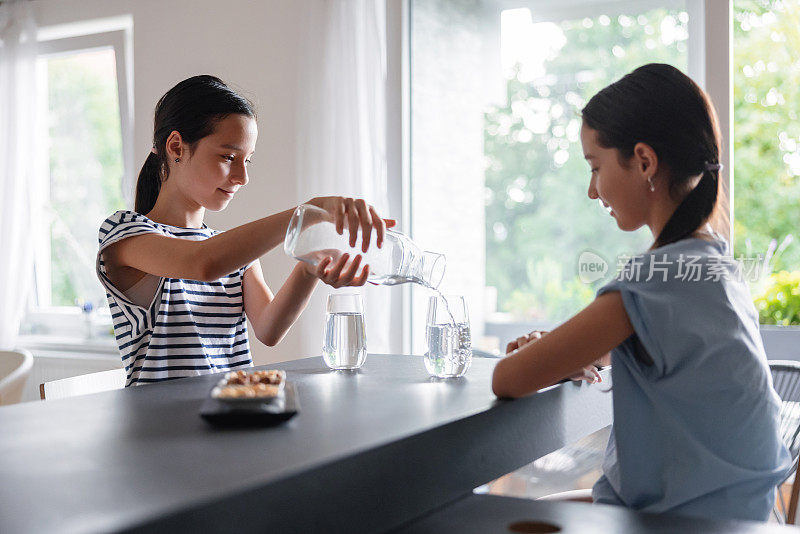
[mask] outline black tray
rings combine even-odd
[[[294,383],[286,382],[283,395],[261,404],[233,405],[210,397],[205,400],[200,409],[200,416],[209,423],[216,426],[234,427],[253,426],[273,426],[281,423],[293,417],[299,410],[299,401]]]

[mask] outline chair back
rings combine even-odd
[[[124,388],[127,377],[124,369],[120,368],[51,381],[40,384],[40,395],[42,400],[53,400]]]
[[[779,523],[794,524],[800,497],[800,484],[796,476],[800,446],[800,440],[798,436],[800,432],[800,362],[794,361],[772,360],[769,364],[773,379],[774,388],[781,400],[780,416],[781,436],[792,457],[792,465],[779,487],[776,505],[772,510]],[[788,506],[785,501],[783,486],[794,474],[794,478],[791,487]]]
[[[770,361],[769,365],[772,374],[774,387],[781,400],[780,418],[782,439],[791,453],[793,461],[797,462],[800,451],[800,362],[792,361]]]
[[[30,352],[23,350],[15,351],[0,351],[0,405],[5,405],[18,403],[22,396],[25,383],[32,370],[33,364],[33,357]]]

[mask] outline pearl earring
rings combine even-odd
[[[654,192],[655,190],[655,186],[652,180],[653,180],[653,176],[650,176],[648,179],[649,187],[651,192]]]

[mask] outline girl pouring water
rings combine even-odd
[[[252,323],[257,340],[268,345],[278,344],[305,307],[319,279],[334,287],[364,285],[369,274],[367,265],[360,267],[361,255],[324,258],[316,267],[300,261],[275,295],[265,282],[258,258],[281,243],[294,208],[220,233],[203,223],[205,210],[221,211],[249,180],[247,166],[256,146],[257,126],[252,104],[213,76],[196,76],[178,83],[159,100],[155,112],[153,147],[139,175],[136,191],[135,211],[117,211],[100,225],[97,275],[106,290],[118,345],[127,374],[127,386],[252,366],[246,319]],[[386,228],[395,223],[381,219],[372,207],[361,200],[325,196],[308,201],[331,214],[340,234],[348,229],[353,247],[360,228],[364,253],[368,249],[373,229],[377,246],[381,246]]]
[[[766,520],[775,502],[775,487],[784,477],[791,461],[779,432],[779,406],[759,333],[758,316],[736,263],[729,258],[728,243],[707,224],[720,205],[720,136],[715,112],[706,94],[690,79],[672,66],[649,63],[597,93],[584,108],[581,138],[585,157],[592,171],[587,195],[605,205],[621,230],[632,231],[647,224],[655,241],[646,253],[631,258],[615,279],[600,289],[595,300],[577,315],[549,333],[528,335],[509,345],[509,355],[495,367],[492,388],[499,397],[523,396],[577,373],[611,351],[614,419],[601,476],[591,492],[595,502],[622,505],[641,511],[730,519]]]

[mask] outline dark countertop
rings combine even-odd
[[[469,493],[471,489],[611,423],[610,372],[599,385],[565,383],[518,401],[497,401],[490,391],[490,376],[497,360],[476,358],[466,378],[447,381],[429,379],[420,356],[372,355],[358,372],[330,372],[318,356],[269,366],[284,369],[299,391],[300,413],[281,427],[231,430],[211,427],[198,416],[198,410],[219,375],[209,375],[55,401],[33,402],[0,408],[0,532],[223,531],[256,532],[268,525],[278,531],[386,531]]]
[[[406,526],[392,534],[413,534],[453,532],[464,534],[559,532],[563,534],[603,534],[607,533],[626,534],[676,534],[786,534],[797,531],[797,527],[747,521],[717,520],[693,518],[663,514],[659,515],[637,512],[618,506],[574,502],[542,501],[485,495],[471,495]],[[548,531],[547,526],[558,527]]]

